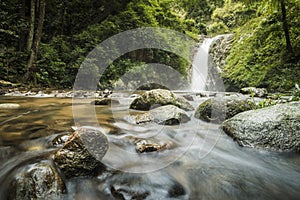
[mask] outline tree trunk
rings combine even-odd
[[[30,26],[28,38],[27,45],[27,50],[30,51],[32,47],[34,34],[35,22],[35,0],[31,0],[30,7]]]
[[[29,59],[27,65],[26,73],[24,77],[24,81],[28,81],[30,74],[31,69],[33,64],[34,56],[35,58],[33,47],[34,32],[35,26],[35,9],[36,5],[35,4],[35,0],[31,0],[30,5],[30,27],[28,37],[27,45],[27,49],[30,53]]]
[[[36,78],[37,66],[37,57],[39,49],[41,39],[43,31],[43,26],[45,14],[45,0],[39,0],[39,17],[38,22],[35,39],[34,45],[33,50],[34,48],[34,59],[33,66],[34,74],[33,72],[34,78],[34,83],[36,86],[37,82]]]
[[[24,51],[26,47],[27,49],[26,43],[28,38],[27,38],[26,34],[25,34],[21,32],[23,30],[20,30],[19,35],[20,35],[19,42],[19,51]],[[19,18],[22,19],[26,19],[26,11],[27,5],[26,0],[21,0],[21,2],[19,10]],[[27,6],[30,7],[30,6],[31,5]]]
[[[27,72],[25,76],[25,80],[28,81],[31,75],[32,76],[33,76],[34,81],[34,85],[38,84],[37,83],[36,75],[37,69],[37,57],[40,43],[42,35],[43,30],[43,26],[45,14],[45,0],[39,0],[38,6],[39,14],[38,22],[36,30],[32,32],[35,33],[31,47],[30,52],[30,56],[28,62],[27,68]],[[33,24],[35,21],[36,20],[33,20]],[[35,0],[30,0],[33,1]]]
[[[282,15],[282,20],[283,28],[285,36],[286,44],[287,51],[291,54],[293,54],[293,51],[290,39],[289,28],[287,20],[285,4],[284,0],[280,0],[280,3]]]

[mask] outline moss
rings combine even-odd
[[[230,118],[239,113],[249,110],[255,109],[256,105],[252,102],[246,99],[241,99],[233,97],[227,97],[229,98],[221,99],[209,99],[199,105],[195,113],[195,117],[204,121],[216,123],[219,123],[225,120]]]

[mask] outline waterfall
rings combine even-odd
[[[209,66],[209,49],[211,44],[214,40],[214,38],[206,38],[197,50],[197,51],[193,59],[192,66],[192,70],[191,89],[193,91],[204,91],[206,88],[206,82],[208,74]]]

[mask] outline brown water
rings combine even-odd
[[[102,131],[107,135],[110,143],[109,151],[102,161],[111,169],[94,177],[83,177],[66,180],[67,194],[62,195],[62,199],[188,199],[194,200],[203,199],[300,199],[300,155],[288,153],[276,153],[239,147],[227,136],[220,131],[218,125],[209,124],[193,118],[189,123],[171,127],[153,124],[139,125],[134,125],[129,117],[132,112],[127,109],[131,100],[128,93],[120,93],[114,95],[121,103],[120,105],[106,106],[96,106],[96,115],[98,125],[93,127]],[[1,97],[0,103],[16,103],[21,105],[19,109],[4,109],[0,111],[0,191],[1,199],[5,199],[5,193],[15,172],[20,168],[33,163],[50,158],[51,153],[57,150],[52,144],[52,140],[59,134],[71,133],[74,125],[72,109],[72,99],[47,98]],[[172,143],[172,148],[158,153],[137,154],[130,140],[133,136],[153,139],[158,142],[168,142]],[[91,107],[89,99],[75,105],[76,111],[83,118],[76,122],[83,126],[90,126],[94,124],[89,122],[89,115],[88,111]],[[196,107],[202,99],[196,99],[192,104]],[[118,191],[117,196],[114,191]]]

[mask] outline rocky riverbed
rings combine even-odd
[[[110,94],[104,98],[112,98],[119,103],[97,104],[91,103],[95,98],[83,92],[79,98],[86,99],[86,103],[72,105],[71,98],[36,98],[21,96],[3,96],[0,100],[2,107],[0,132],[1,136],[1,146],[0,179],[1,183],[0,195],[9,199],[32,198],[40,199],[75,198],[108,199],[194,199],[201,198],[244,199],[248,198],[267,199],[297,198],[300,194],[298,187],[300,178],[299,170],[300,162],[299,154],[292,152],[299,152],[299,102],[282,103],[259,109],[259,102],[265,100],[246,94],[218,94],[204,93],[200,96],[192,93],[180,92],[171,92],[160,89],[136,94],[123,92]],[[206,122],[196,118],[200,105],[206,105],[209,99],[216,101],[220,98],[227,101],[221,101],[226,109],[222,110],[212,104],[208,107],[220,114],[229,110],[231,114],[222,121]],[[75,105],[82,113],[94,107],[99,126],[95,127],[88,126],[77,127],[72,120],[72,109]],[[136,103],[140,106],[144,102],[148,110],[143,105],[141,110],[132,109]],[[243,109],[245,103],[255,110]],[[210,111],[206,110],[207,117],[212,118]]]

